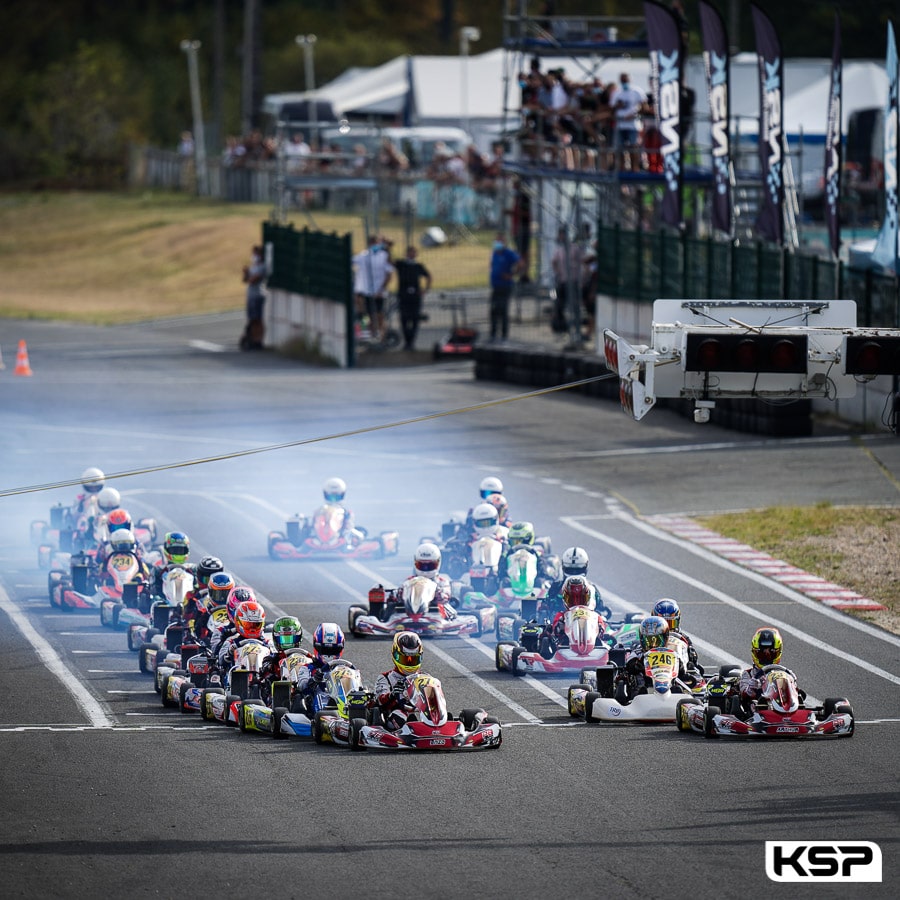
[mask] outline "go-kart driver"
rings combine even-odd
[[[139,547],[133,533],[127,529],[121,529],[111,534],[109,542],[109,556],[118,553],[132,555],[138,564],[138,572],[134,580],[150,581],[150,572],[149,568],[140,555]],[[112,584],[113,580],[105,565],[99,569],[100,584]]]
[[[773,627],[760,627],[751,638],[751,653],[752,665],[741,672],[738,681],[738,692],[742,712],[746,714],[750,712],[750,704],[762,697],[762,685],[761,680],[766,666],[780,664],[783,648],[783,642],[779,631]],[[807,696],[804,691],[798,690],[802,702]]]
[[[280,667],[283,660],[290,654],[302,652],[301,642],[303,637],[303,630],[300,622],[296,617],[284,616],[275,621],[272,632],[272,640],[274,647],[274,652],[265,658],[260,669],[262,699],[268,702],[271,696],[271,682],[280,678]]]
[[[80,477],[84,493],[77,495],[70,511],[73,521],[77,521],[81,515],[91,515],[96,497],[105,486],[105,475],[98,467],[89,467],[83,471]]]
[[[426,541],[420,544],[415,551],[413,563],[413,574],[401,583],[397,591],[397,598],[401,604],[404,600],[404,591],[409,583],[417,576],[422,576],[435,582],[435,593],[433,602],[441,615],[449,616],[446,606],[451,603],[452,595],[452,584],[449,576],[440,572],[442,557],[440,548],[432,542]]]
[[[268,643],[264,633],[265,621],[265,611],[261,604],[254,600],[244,600],[237,608],[234,619],[236,633],[225,640],[220,646],[218,653],[218,667],[220,672],[226,672],[233,666],[236,652],[240,647],[250,641],[260,641],[264,643]]]
[[[391,651],[394,668],[381,674],[376,681],[374,691],[376,704],[381,711],[385,726],[388,730],[395,731],[402,727],[408,719],[411,708],[405,696],[411,678],[419,672],[424,648],[420,636],[413,632],[401,631],[394,636]]]
[[[353,512],[343,504],[347,488],[343,479],[336,477],[331,477],[323,485],[323,497],[327,504],[340,506],[344,511],[340,532],[340,537],[350,542],[356,533]]]
[[[662,598],[655,603],[650,615],[662,617],[667,623],[670,635],[675,635],[683,640],[687,646],[689,667],[697,670],[698,674],[703,675],[703,669],[698,662],[698,656],[691,639],[680,629],[681,617],[680,607],[674,599],[668,598]]]
[[[127,530],[133,534],[132,517],[126,509],[119,507],[110,511],[106,516],[106,534],[99,540],[95,554],[95,560],[98,567],[102,569],[112,552],[112,539],[116,531]],[[136,542],[134,554],[142,559],[142,548]]]
[[[542,553],[535,545],[535,532],[533,524],[527,520],[511,524],[507,535],[508,547],[502,558],[497,572],[501,578],[507,577],[509,556],[516,550],[525,549],[535,557],[537,565],[537,581],[544,579],[544,584],[552,580],[548,575],[546,563]]]
[[[253,590],[245,586],[237,586],[231,589],[226,602],[226,609],[229,622],[221,631],[215,632],[211,635],[210,649],[217,657],[226,642],[237,635],[236,622],[236,613],[239,606],[244,602],[250,601],[257,602]]]
[[[231,574],[223,571],[219,571],[211,574],[208,578],[205,596],[198,592],[191,592],[186,600],[183,613],[183,620],[194,636],[205,643],[210,643],[213,633],[208,624],[212,611],[220,607],[227,607],[227,602],[232,590],[236,587],[236,581]]]
[[[565,581],[570,577],[576,575],[588,577],[589,557],[586,550],[577,546],[573,546],[566,549],[560,558],[562,577],[554,581],[550,586],[544,601],[547,615],[554,615],[564,608],[562,592]],[[596,604],[596,610],[607,622],[612,616],[612,611],[602,600],[600,589],[592,580],[590,584],[593,590]]]
[[[668,635],[669,627],[667,621],[659,616],[652,615],[644,618],[640,624],[639,631],[640,647],[635,649],[630,652],[624,666],[626,673],[632,677],[639,693],[646,693],[649,685],[646,670],[645,656],[649,651],[665,647]],[[679,678],[684,673],[679,672]]]
[[[342,658],[345,646],[345,636],[342,630],[336,623],[328,622],[318,624],[313,634],[313,655],[311,660],[306,666],[306,671],[299,674],[296,691],[308,704],[307,709],[312,708],[311,700],[318,693],[327,694],[325,684],[329,670],[340,661],[341,664],[353,668],[357,668],[353,663]]]
[[[121,506],[121,496],[118,490],[106,485],[96,496],[97,513],[90,525],[94,539],[98,544],[108,538],[108,514]]]
[[[190,551],[190,540],[185,533],[176,531],[166,533],[162,546],[162,556],[157,564],[153,568],[153,576],[151,586],[153,595],[158,597],[162,595],[163,580],[168,572],[175,568],[181,568],[189,571],[187,562]]]

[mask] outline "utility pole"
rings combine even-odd
[[[180,45],[181,50],[186,53],[188,62],[189,81],[192,106],[194,147],[198,194],[202,196],[209,195],[208,185],[205,136],[201,100],[197,59],[197,52],[201,46],[201,42],[196,40],[183,40]]]

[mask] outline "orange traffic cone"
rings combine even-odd
[[[29,362],[26,342],[24,339],[19,341],[17,354],[16,365],[14,371],[14,376],[32,376],[33,374]]]

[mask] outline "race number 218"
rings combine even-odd
[[[865,841],[806,842],[798,841],[766,841],[765,854],[766,873],[769,879],[780,882],[882,882],[882,855],[880,847],[876,843]]]

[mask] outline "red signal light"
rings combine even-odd
[[[860,375],[900,374],[900,336],[874,335],[859,335],[846,337],[844,357],[846,374]]]
[[[734,333],[717,334],[688,332],[684,360],[685,371],[701,372],[805,374],[807,370],[808,350],[808,338],[806,334]]]

